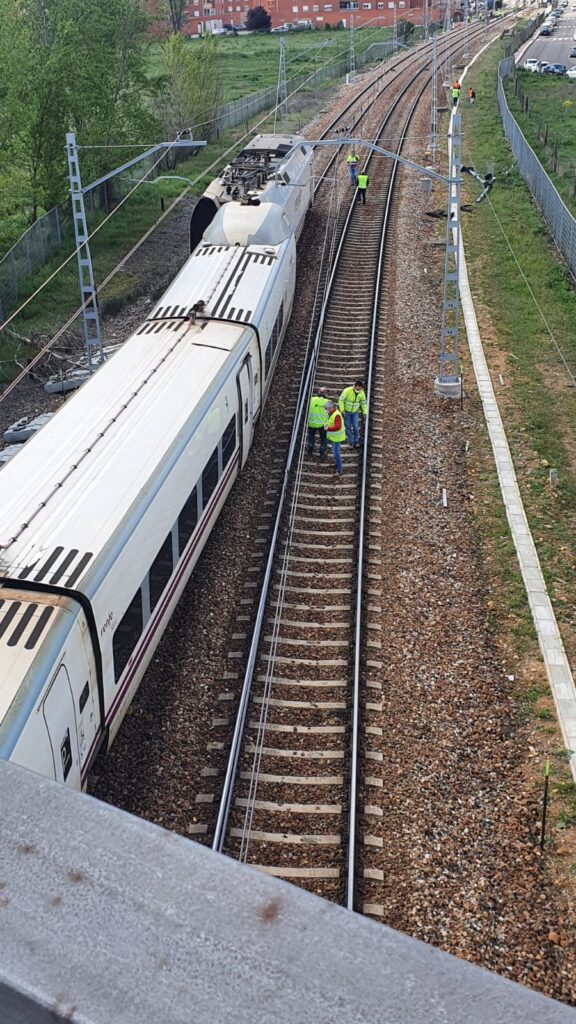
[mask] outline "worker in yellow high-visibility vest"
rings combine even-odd
[[[362,205],[366,205],[366,192],[369,181],[368,175],[364,173],[357,174],[357,188],[358,198],[362,203]]]
[[[357,447],[359,443],[359,417],[360,411],[365,418],[367,414],[367,401],[363,381],[359,380],[351,386],[343,390],[339,399],[339,409],[343,413],[347,440],[353,447]]]
[[[319,387],[315,391],[311,398],[309,407],[308,420],[308,454],[313,455],[315,446],[316,434],[320,434],[320,458],[325,460],[327,445],[327,437],[324,428],[328,419],[328,415],[326,410],[327,394],[325,387]]]
[[[324,428],[328,439],[331,443],[333,452],[336,469],[335,479],[339,480],[343,473],[343,469],[340,448],[341,443],[346,439],[346,434],[343,415],[335,402],[328,402],[326,408],[328,415],[328,419]]]

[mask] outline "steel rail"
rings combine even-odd
[[[299,442],[300,428],[304,412],[307,407],[309,390],[312,382],[322,335],[324,322],[339,261],[354,208],[356,196],[352,196],[326,287],[314,340],[309,356],[308,368],[302,386],[293,423],[291,439],[284,471],[279,500],[249,652],[229,756],[215,828],[212,849],[219,852],[223,849],[228,821],[231,809],[234,785],[239,761],[249,701],[269,589],[284,510],[284,505],[290,482],[290,475],[296,447]],[[408,90],[419,76],[428,69],[424,64],[414,74],[404,87],[387,114],[377,133],[378,138]],[[427,81],[418,95],[419,100],[427,84]],[[460,41],[454,50],[461,47]]]
[[[346,907],[351,911],[355,910],[356,880],[356,854],[358,767],[360,713],[362,624],[366,498],[371,417],[371,395],[381,301],[381,290],[380,285],[391,216],[391,210],[398,167],[398,161],[393,161],[387,192],[377,264],[375,274],[375,296],[370,331],[368,359],[367,388],[368,410],[365,418],[358,518],[358,552],[356,582],[354,649],[354,664],[352,688],[352,744],[349,778],[348,846],[346,895]],[[428,85],[426,81],[415,98],[405,120],[397,148],[397,156],[401,153],[411,121]],[[382,134],[382,125],[378,137]]]
[[[421,46],[413,49],[407,54],[402,55],[396,62],[387,67],[388,59],[382,61],[380,66],[384,69],[366,85],[364,89],[357,93],[349,102],[333,119],[324,131],[320,135],[320,139],[324,139],[353,106],[376,84],[380,83],[391,71],[406,70],[405,64],[409,67],[411,62],[416,63],[419,58],[430,56],[433,49],[433,43],[424,42]],[[460,47],[465,45],[464,33],[459,33],[458,36],[462,35],[461,44],[459,38],[454,41],[454,49],[452,55],[456,54]],[[323,170],[323,174],[332,167],[338,157],[339,150],[338,148]],[[389,79],[377,93],[377,98],[382,95],[395,79]],[[367,112],[362,110],[352,125],[353,129],[357,126]],[[474,31],[469,35],[472,39],[479,35],[483,35],[483,27]],[[314,196],[322,186],[321,179],[315,187]],[[442,31],[436,35],[442,35]]]
[[[361,91],[356,94],[332,120],[320,135],[322,140],[353,107],[374,85],[378,85],[390,72],[399,71],[405,71],[410,68],[410,62],[415,63],[419,59],[430,55],[434,47],[433,43],[424,42],[417,48],[411,49],[409,53],[402,54],[394,63],[394,65],[387,66],[388,56],[372,71],[382,70]],[[464,34],[460,33],[462,40],[453,40],[453,56],[465,43]],[[333,157],[331,157],[323,171],[323,175],[333,166],[337,159],[339,151],[339,146]],[[352,127],[356,128],[368,111],[363,110],[358,116]],[[379,97],[396,78],[384,83],[377,93]],[[474,39],[478,35],[484,36],[484,28],[470,34],[470,38]],[[315,197],[322,186],[322,179],[317,184],[314,191]]]

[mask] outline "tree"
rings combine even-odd
[[[271,18],[269,14],[263,6],[259,5],[247,11],[245,22],[246,29],[250,31],[259,31],[270,32],[271,28]]]
[[[195,138],[209,137],[213,134],[216,111],[221,99],[221,89],[218,62],[219,50],[217,37],[209,35],[191,45],[186,43],[181,35],[173,34],[164,44],[161,51],[161,73],[156,85],[154,108],[163,125],[166,138],[173,139],[183,128],[193,128]]]
[[[177,33],[181,32],[183,24],[187,16],[186,7],[187,9],[188,0],[167,0],[168,4],[168,12],[173,32]]]
[[[9,79],[2,76],[3,101],[0,116],[0,137],[5,143],[8,157],[28,181],[24,193],[32,222],[41,211],[64,200],[67,195],[67,168],[64,149],[66,131],[75,130],[79,143],[105,146],[111,143],[142,141],[142,132],[157,131],[158,125],[145,102],[149,86],[146,74],[145,30],[148,23],[143,0],[107,0],[104,4],[90,0],[0,0],[0,14],[10,7],[16,12],[17,24],[11,26],[9,39],[4,38],[0,51],[15,45],[19,62]],[[117,163],[118,154],[96,149],[85,154],[81,162],[84,182]],[[20,113],[17,119],[10,117],[15,108]]]
[[[415,26],[413,22],[404,19],[400,19],[398,23],[398,38],[406,43],[415,30]]]

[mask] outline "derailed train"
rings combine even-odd
[[[257,421],[265,401],[292,306],[296,266],[296,242],[312,199],[312,153],[298,136],[259,135],[207,190],[196,206],[191,224],[191,256],[148,317],[110,360],[79,390],[0,472],[0,756],[76,788],[83,788],[96,754],[111,743],[237,475],[246,461]]]

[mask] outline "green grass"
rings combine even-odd
[[[283,35],[259,34],[219,38],[219,66],[222,91],[222,102],[227,102],[276,84],[278,76],[279,48],[280,38],[285,41],[287,79],[308,74],[325,64],[337,63],[348,56],[349,37],[346,31],[324,31],[319,30],[287,33]],[[356,54],[363,53],[371,44],[391,39],[390,29],[376,26],[355,33]],[[152,46],[150,52],[150,69],[153,74],[158,73],[160,67],[159,54],[160,42]],[[191,48],[202,44],[199,40],[194,39],[187,42]]]
[[[464,215],[463,230],[472,290],[477,304],[487,357],[505,425],[528,518],[569,655],[576,658],[576,621],[572,597],[576,583],[576,391],[571,385],[506,242],[507,238],[570,366],[576,372],[576,296],[520,174],[514,169],[514,160],[503,135],[496,95],[496,68],[504,47],[497,43],[476,63],[465,83],[477,89],[477,105],[463,108],[464,162],[483,172],[492,161],[495,167],[496,184],[487,203],[473,204],[473,214]],[[533,629],[500,501],[496,492],[490,456],[482,471],[489,501],[477,518],[479,531],[494,549],[489,571],[496,574],[503,600],[494,617],[504,619],[504,628],[516,655],[536,654]],[[520,688],[516,695],[520,708],[544,729],[551,712],[537,704],[543,694],[538,688]],[[552,488],[548,479],[550,466],[558,470],[558,485]],[[473,201],[478,194],[478,186],[466,184],[467,198]],[[499,372],[504,376],[504,387],[499,385]]]
[[[576,80],[563,79],[552,75],[541,75],[519,70],[517,74],[521,95],[516,97],[512,79],[505,80],[505,89],[510,109],[524,133],[527,140],[535,151],[567,204],[576,213]],[[557,170],[553,169],[553,153],[557,150]]]

